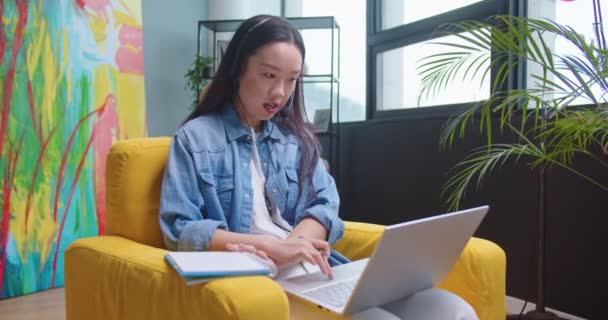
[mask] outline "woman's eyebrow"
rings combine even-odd
[[[280,71],[282,70],[278,67],[268,63],[261,63],[261,66],[266,67],[272,69],[276,71]],[[298,74],[300,73],[300,69],[295,70],[291,71],[292,74]]]
[[[271,64],[267,63],[261,63],[261,66],[265,67],[278,71],[282,70],[281,69]]]

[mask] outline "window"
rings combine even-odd
[[[366,44],[365,40],[366,30],[366,9],[365,0],[308,0],[304,1],[285,1],[285,11],[287,17],[334,16],[340,28],[340,56],[338,57],[340,65],[339,81],[340,113],[339,122],[360,121],[365,119],[366,83]],[[302,33],[307,49],[307,56],[308,72],[312,74],[320,74],[327,73],[330,61],[327,57],[331,43],[323,30],[307,30]],[[312,84],[305,87],[307,114],[311,119],[316,110],[322,108],[327,102],[329,86],[321,84]],[[337,118],[334,113],[334,122]]]
[[[430,17],[449,11],[463,7],[480,1],[482,0],[453,0],[449,1],[441,0],[426,1],[422,6],[419,0],[383,0],[381,3],[381,19],[382,29],[387,29],[405,24],[407,24]]]
[[[433,42],[444,41],[455,41],[455,37],[435,38],[439,36],[435,32],[439,26],[448,23],[454,23],[466,20],[483,20],[492,15],[505,13],[509,1],[501,0],[440,0],[430,1],[421,7],[418,1],[408,0],[368,0],[368,8],[373,28],[368,29],[368,61],[374,74],[368,80],[371,96],[368,100],[370,117],[384,116],[384,111],[457,104],[482,100],[489,96],[491,77],[486,77],[480,87],[481,77],[455,84],[437,96],[419,100],[420,80],[417,68],[421,58],[445,50],[441,46],[433,45]]]
[[[585,37],[589,42],[598,43],[598,37],[596,34],[594,26],[594,14],[593,1],[558,1],[550,2],[542,1],[529,3],[528,7],[529,17],[534,18],[551,19],[560,24],[569,26]],[[557,38],[554,42],[553,39],[546,39],[546,42],[553,45],[553,50],[556,55],[564,56],[567,55],[582,56],[580,52],[573,44],[568,42],[561,38]],[[590,103],[587,99],[580,97],[572,101],[570,105],[582,105]],[[602,7],[602,20],[606,20],[608,16],[606,13],[607,7]],[[597,97],[599,97],[600,88],[596,85],[594,89]],[[534,66],[529,66],[529,76],[535,72]],[[608,28],[604,27],[607,32]]]
[[[440,47],[432,43],[437,41],[455,43],[459,42],[459,38],[452,36],[448,36],[382,52],[377,55],[376,62],[378,72],[377,81],[378,93],[376,97],[376,104],[380,110],[392,110],[406,108],[414,108],[463,103],[482,100],[489,97],[489,80],[483,82],[479,86],[481,74],[475,79],[465,79],[465,81],[450,84],[448,88],[438,96],[419,99],[420,86],[421,80],[417,70],[418,62],[423,58],[440,52]],[[489,61],[484,65],[489,66]]]

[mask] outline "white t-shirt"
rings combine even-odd
[[[259,138],[260,134],[255,132],[251,127],[252,135],[252,154],[250,162],[252,187],[253,193],[252,223],[251,228],[251,233],[264,234],[274,236],[280,239],[286,239],[293,228],[288,222],[284,220],[280,214],[278,207],[266,197],[265,188],[266,179],[263,172],[257,147],[257,142]],[[283,270],[274,278],[281,279],[314,272],[320,271],[319,267],[311,264],[306,261]],[[270,165],[266,163],[265,167]]]

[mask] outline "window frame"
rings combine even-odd
[[[367,68],[366,91],[366,119],[391,119],[403,117],[411,118],[428,117],[439,117],[451,114],[456,108],[470,104],[466,103],[447,105],[427,106],[423,108],[406,108],[390,110],[378,110],[376,103],[378,67],[376,63],[378,54],[386,51],[411,45],[436,38],[440,36],[434,33],[438,26],[448,23],[454,23],[466,20],[484,20],[493,15],[505,14],[522,16],[526,14],[525,0],[485,0],[433,16],[387,29],[382,29],[381,5],[383,0],[367,0],[367,29],[366,62]],[[510,77],[508,86],[513,88],[525,86],[525,66],[521,67]]]

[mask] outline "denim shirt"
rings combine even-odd
[[[218,228],[234,232],[249,233],[251,228],[253,199],[250,162],[252,149],[252,138],[248,129],[243,126],[233,105],[226,105],[221,111],[201,116],[190,121],[177,130],[172,139],[162,183],[159,213],[160,225],[166,247],[170,250],[189,251],[207,250],[214,232]],[[263,121],[263,129],[257,143],[260,160],[266,179],[265,190],[270,199],[278,208],[285,221],[294,226],[307,217],[313,217],[328,230],[328,242],[333,244],[343,236],[344,224],[338,216],[339,198],[334,180],[319,160],[312,174],[312,189],[304,183],[301,191],[298,182],[298,172],[301,156],[296,137],[285,132],[272,121]],[[336,264],[347,262],[343,257],[333,253],[329,263]],[[309,192],[314,192],[314,197],[310,196]]]

